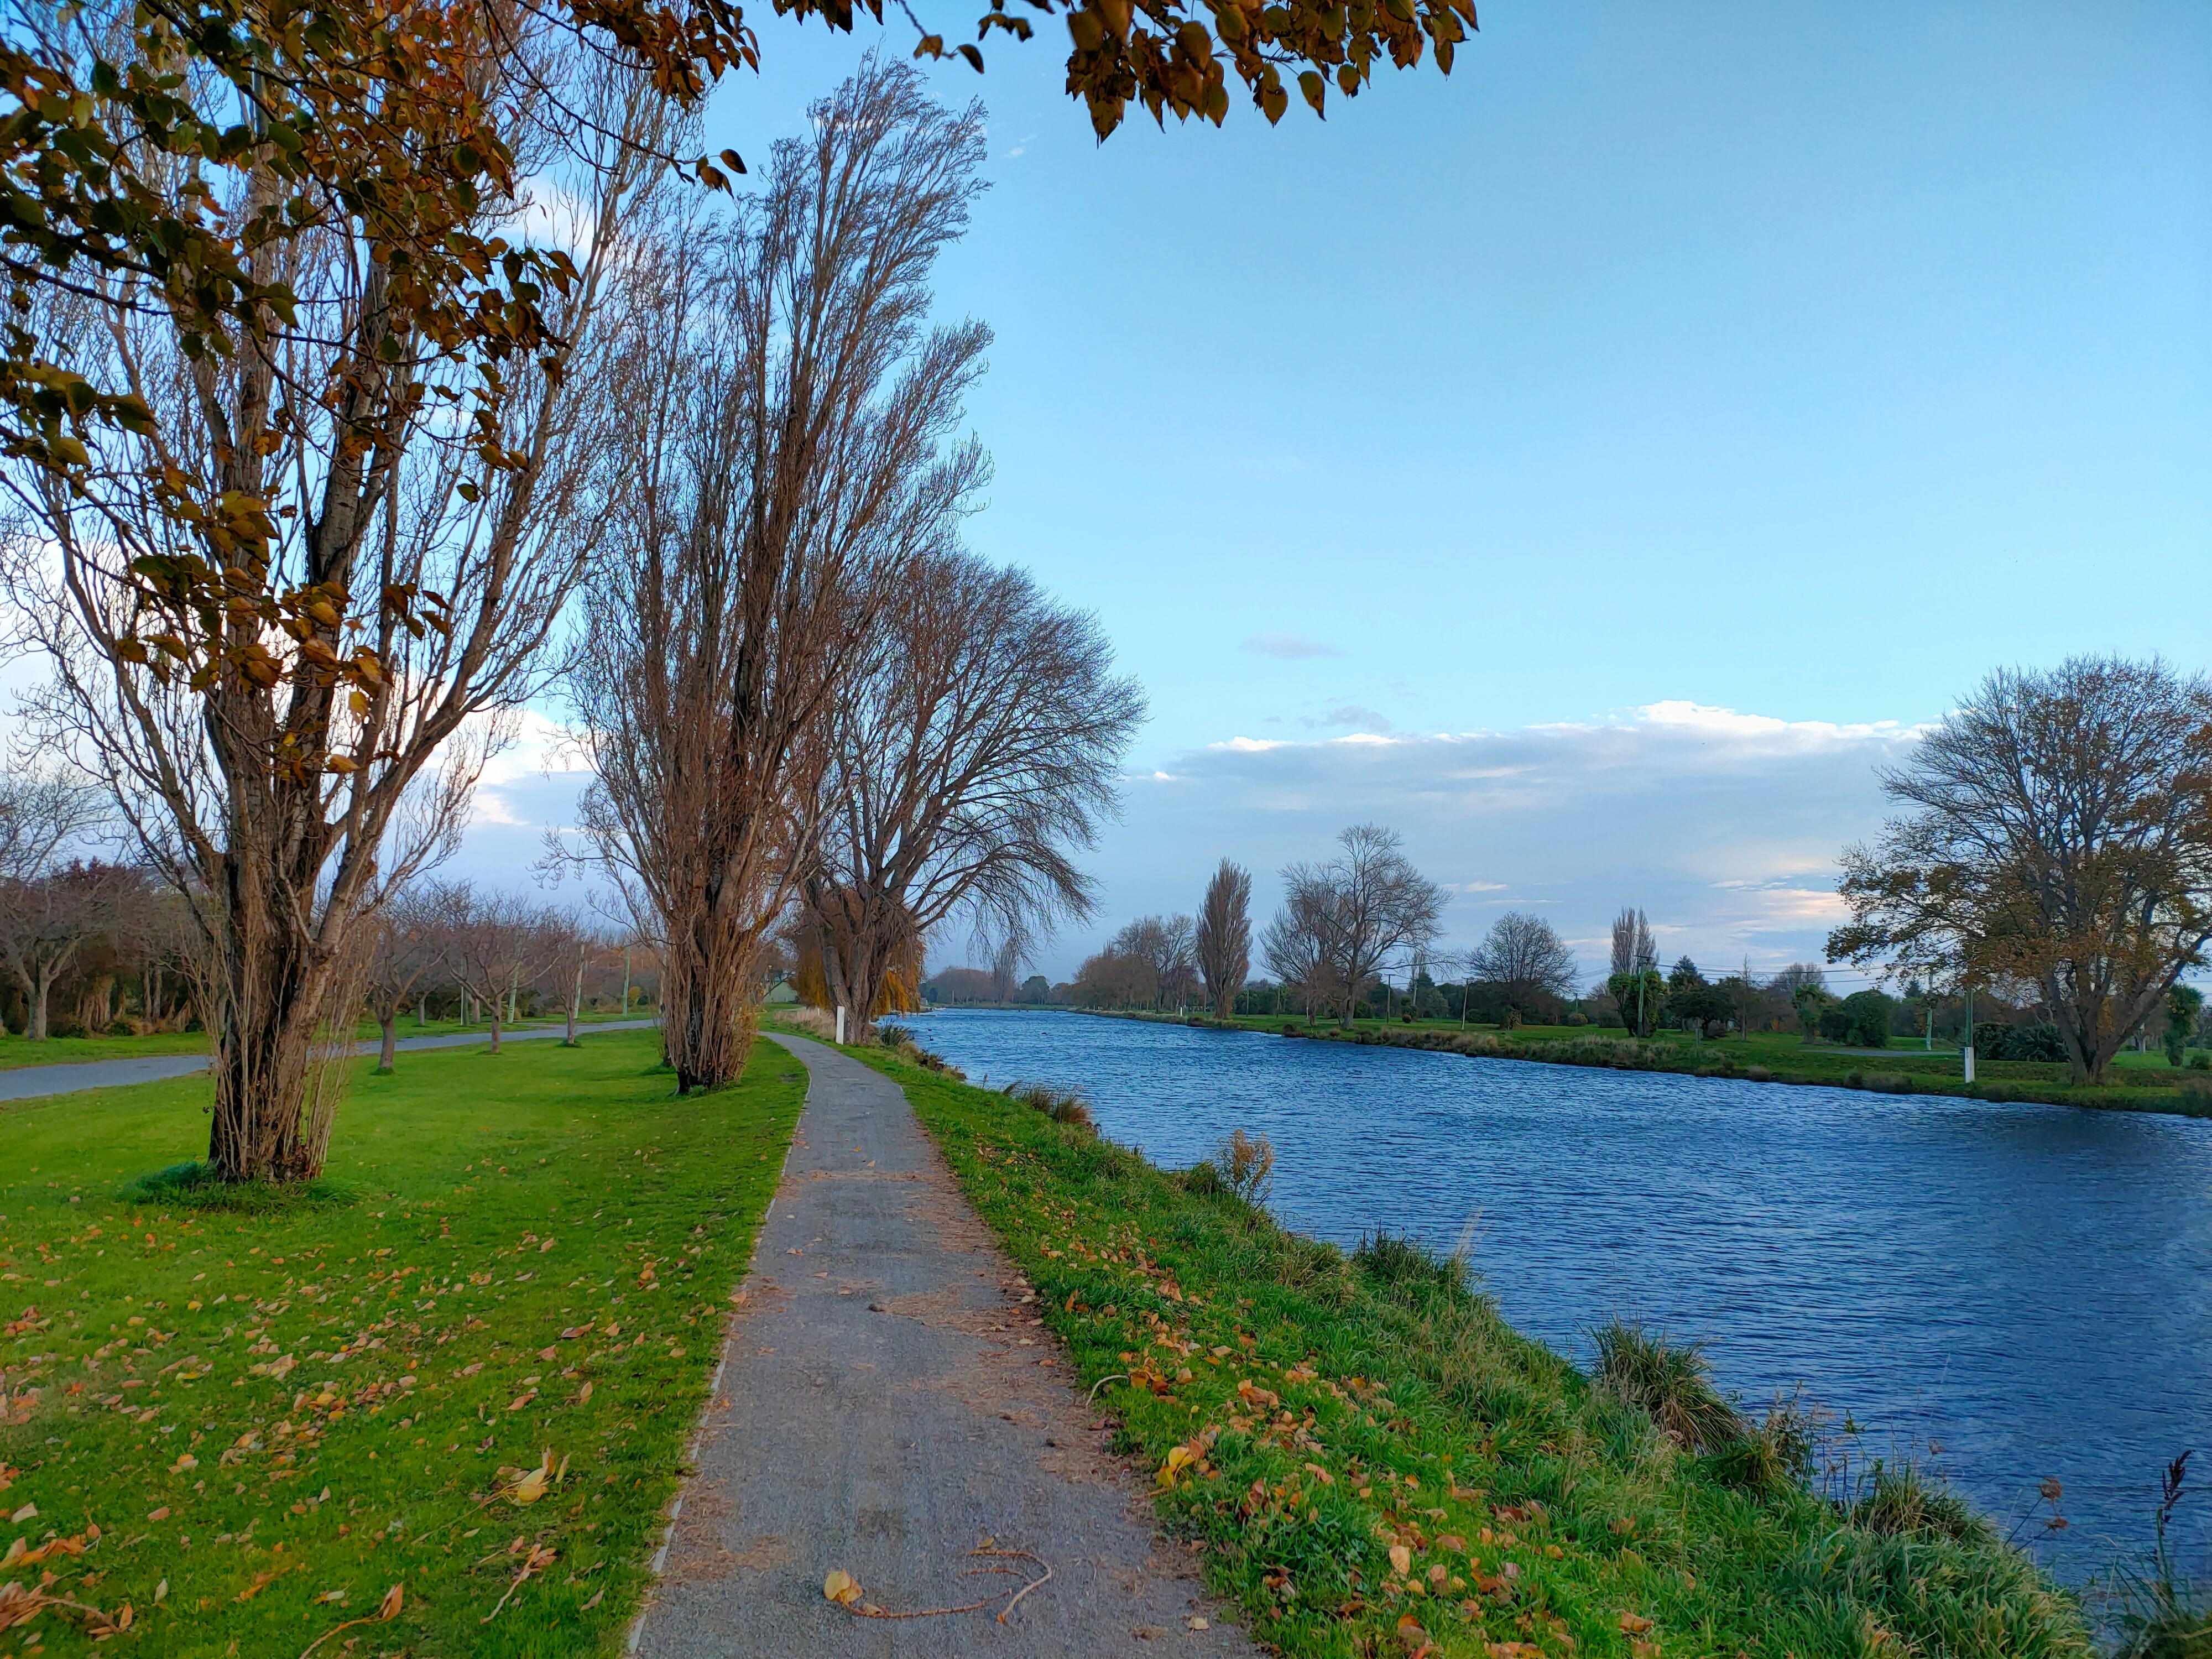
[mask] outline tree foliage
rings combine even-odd
[[[1885,791],[1911,810],[1889,824],[1878,844],[1846,850],[1841,891],[1853,918],[1829,939],[1831,959],[1884,963],[1949,983],[2025,982],[2037,986],[2060,1031],[2075,1082],[2100,1082],[2118,1047],[2158,1010],[2181,972],[2201,963],[2212,933],[2212,684],[2150,663],[2083,657],[2050,671],[2000,671],[1923,741],[1910,764],[1883,775]]]
[[[1371,976],[1393,957],[1423,948],[1436,938],[1444,896],[1440,888],[1418,872],[1402,851],[1402,837],[1381,824],[1364,823],[1340,831],[1339,855],[1324,862],[1293,864],[1283,871],[1289,932],[1310,937],[1317,966],[1341,1001],[1343,1022],[1349,1024],[1353,1002]]]

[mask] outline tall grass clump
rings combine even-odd
[[[2160,1504],[2156,1513],[2155,1543],[2148,1569],[2124,1568],[2117,1577],[2119,1642],[2115,1659],[2212,1659],[2212,1594],[2184,1578],[2173,1559],[2168,1539],[2169,1521],[2185,1492],[2187,1467],[2193,1452],[2185,1451],[2169,1465],[2162,1475]]]
[[[1711,1454],[1738,1444],[1749,1437],[1751,1428],[1733,1404],[1716,1389],[1701,1343],[1671,1343],[1663,1334],[1653,1336],[1639,1324],[1615,1317],[1593,1333],[1597,1355],[1590,1381],[1600,1395],[1648,1416],[1662,1432],[1685,1450]]]
[[[1042,1084],[1017,1083],[1008,1085],[1004,1092],[1010,1097],[1038,1112],[1056,1123],[1095,1134],[1095,1122],[1085,1097],[1079,1091],[1056,1090]]]
[[[1239,1127],[1222,1139],[1208,1156],[1182,1173],[1184,1190],[1202,1196],[1231,1195],[1255,1208],[1263,1208],[1273,1190],[1273,1175],[1276,1155],[1271,1142],[1264,1134],[1253,1136]]]

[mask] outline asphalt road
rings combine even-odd
[[[1109,1453],[1110,1431],[1085,1407],[1072,1370],[1033,1314],[1030,1291],[970,1206],[895,1084],[823,1044],[777,1036],[809,1070],[808,1100],[740,1299],[650,1603],[632,1635],[632,1650],[659,1659],[888,1659],[896,1656],[1254,1656],[1255,1650],[1198,1585],[1188,1552],[1158,1537],[1144,1498],[1145,1477]],[[895,1617],[860,1617],[824,1599],[823,1580],[833,1569],[852,1575],[866,1602]],[[1001,1624],[1004,1594],[973,1612],[939,1612],[1038,1579]],[[974,1553],[989,1540],[1034,1559]]]
[[[137,1057],[99,1061],[0,1070],[0,1101],[36,1097],[188,1076],[206,1069],[208,1060],[202,1054]],[[400,1039],[396,1047],[404,1051],[488,1044],[489,1033],[459,1033]],[[549,1027],[532,1027],[503,1030],[502,1042],[565,1036],[565,1024]],[[655,1019],[591,1023],[579,1027],[580,1036],[592,1031],[647,1029],[659,1024]],[[356,1045],[357,1054],[374,1054],[381,1046],[374,1041]]]

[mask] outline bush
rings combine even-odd
[[[1856,993],[1844,999],[1836,1012],[1843,1017],[1846,1037],[1853,1046],[1872,1048],[1887,1048],[1889,1040],[1892,1013],[1896,1006],[1893,999],[1879,991],[1870,989]]]
[[[2191,1110],[2212,1113],[2212,1080],[2191,1078],[2183,1079],[2179,1085],[2183,1106]]]
[[[1042,1084],[1009,1084],[1005,1094],[1037,1111],[1055,1122],[1085,1132],[1096,1133],[1095,1123],[1086,1099],[1077,1091],[1057,1091]],[[937,1056],[925,1056],[924,1064]],[[940,1059],[933,1069],[943,1068]]]
[[[1211,1158],[1226,1188],[1248,1204],[1262,1207],[1272,1191],[1272,1174],[1277,1155],[1266,1135],[1249,1136],[1239,1127],[1218,1144]]]
[[[2212,1071],[2212,1052],[2199,1050],[2190,1054],[2186,1064],[2191,1070]]]
[[[1996,1536],[1989,1523],[1958,1496],[1925,1479],[1909,1464],[1889,1466],[1879,1460],[1875,1463],[1866,1492],[1850,1506],[1850,1517],[1853,1523],[1881,1535],[1895,1537],[1943,1537],[1978,1547],[1995,1544]]]
[[[1459,1256],[1437,1257],[1411,1236],[1396,1236],[1380,1230],[1361,1239],[1351,1259],[1355,1268],[1373,1284],[1388,1290],[1439,1289],[1449,1293],[1465,1292],[1467,1286],[1466,1262]]]
[[[1598,1354],[1591,1383],[1601,1395],[1649,1417],[1662,1433],[1686,1450],[1709,1453],[1735,1446],[1750,1437],[1751,1430],[1734,1405],[1714,1388],[1701,1343],[1674,1344],[1662,1334],[1651,1336],[1639,1325],[1616,1318],[1593,1333]]]

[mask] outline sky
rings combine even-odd
[[[1102,146],[1065,94],[1057,25],[1025,47],[994,36],[985,73],[933,67],[939,97],[987,104],[990,189],[938,276],[941,313],[986,319],[997,337],[968,414],[997,471],[969,539],[1097,617],[1152,709],[1129,757],[1126,811],[1089,856],[1103,891],[1095,926],[1064,928],[1033,965],[1058,978],[1132,915],[1193,908],[1218,858],[1251,866],[1263,921],[1285,861],[1322,855],[1346,823],[1384,821],[1449,893],[1445,944],[1471,945],[1504,908],[1538,909],[1599,969],[1608,919],[1625,902],[1649,910],[1666,954],[1765,970],[1820,956],[1839,848],[1881,827],[1877,774],[1995,667],[2111,650],[2204,670],[2212,650],[2212,9],[2200,4],[1548,4],[1492,0],[1449,79],[1426,66],[1273,127],[1239,103],[1222,130],[1135,119]],[[708,135],[759,167],[866,46],[911,49],[905,21],[842,38],[762,10],[763,71],[733,76],[714,96]],[[489,787],[459,872],[511,881],[575,793],[528,743]],[[948,31],[968,10],[935,0],[921,15]],[[965,955],[957,932],[936,941],[939,964]]]

